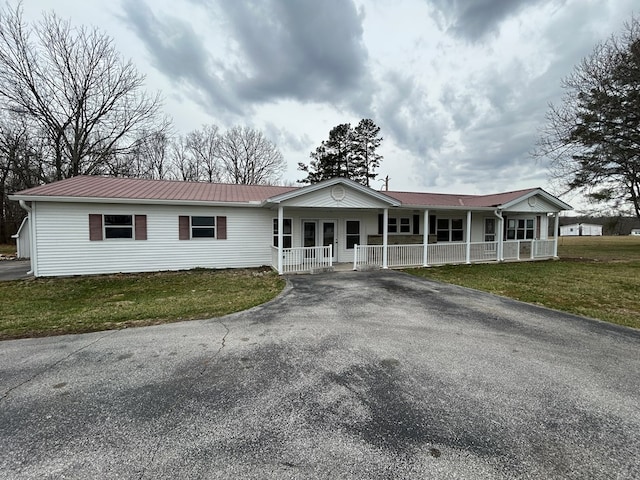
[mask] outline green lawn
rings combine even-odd
[[[559,254],[562,260],[515,263],[465,265],[412,269],[406,270],[411,274],[481,290],[548,307],[640,329],[640,239],[632,237],[564,237],[559,240]]]
[[[16,245],[12,244],[1,244],[0,242],[0,254],[5,255],[12,255],[16,254]]]
[[[0,339],[95,331],[141,325],[148,325],[181,320],[216,317],[247,309],[265,302],[275,297],[284,287],[285,281],[270,270],[250,269],[217,271],[209,270],[195,270],[183,272],[168,272],[149,274],[135,274],[46,279],[40,278],[0,283]]]

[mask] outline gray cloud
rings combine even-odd
[[[142,0],[127,0],[122,2],[125,22],[145,44],[155,67],[173,81],[184,84],[210,108],[222,113],[247,114],[255,104],[284,99],[325,102],[366,111],[370,104],[372,85],[367,79],[367,66],[368,54],[363,42],[362,13],[357,11],[353,3],[340,0],[300,0],[293,2],[286,0],[216,0],[193,0],[193,5],[207,8],[213,18],[222,15],[236,47],[234,53],[240,57],[234,65],[227,57],[228,52],[210,49],[203,37],[197,35],[188,23],[172,17],[158,18]]]
[[[205,47],[203,39],[197,35],[189,24],[174,18],[159,19],[142,0],[126,0],[121,3],[125,17],[120,17],[136,34],[144,43],[151,56],[152,65],[174,82],[181,85],[195,101],[207,107],[239,114],[243,111],[234,93],[226,84],[217,72],[225,72],[222,63],[214,61]]]
[[[231,24],[233,33],[251,67],[251,71],[243,73],[239,80],[238,93],[245,99],[259,102],[276,98],[290,98],[302,101],[327,101],[342,104],[350,104],[350,96],[359,89],[366,72],[367,51],[363,43],[362,19],[353,3],[340,0],[299,0],[294,2],[286,0],[254,0],[239,2],[235,0],[219,0]]]
[[[438,22],[449,31],[461,38],[472,41],[476,41],[495,31],[502,21],[516,14],[524,8],[532,6],[538,3],[546,3],[550,0],[426,0],[429,4],[435,8],[439,14]]]

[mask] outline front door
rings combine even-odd
[[[303,246],[308,247],[325,246],[332,245],[333,261],[336,261],[337,256],[336,247],[336,220],[303,220]],[[312,254],[310,251],[308,254]]]
[[[322,244],[320,245],[325,246],[332,245],[332,253],[333,261],[337,260],[336,230],[336,222],[332,220],[321,220]]]

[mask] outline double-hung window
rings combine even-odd
[[[215,238],[216,220],[214,216],[191,216],[191,238]]]
[[[130,239],[134,238],[133,233],[133,215],[104,215],[104,235],[106,239]]]
[[[223,240],[227,239],[227,216],[185,216],[178,216],[178,235],[180,240],[205,239],[210,239]]]
[[[89,214],[89,241],[96,241],[125,239],[132,240],[147,240],[147,215],[113,214],[99,214]]]
[[[436,225],[437,242],[459,242],[464,240],[464,236],[463,219],[437,218]]]
[[[283,242],[283,248],[292,248],[292,218],[283,218],[283,230],[282,234]],[[278,218],[273,219],[273,246],[278,247]]]
[[[346,220],[346,249],[353,249],[356,244],[360,244],[360,221],[356,220]]]
[[[507,239],[510,240],[534,239],[534,232],[535,230],[534,219],[530,218],[528,219],[508,219],[507,230]]]

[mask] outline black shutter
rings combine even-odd
[[[379,235],[383,235],[384,231],[384,214],[378,214],[378,233]]]
[[[420,215],[416,214],[414,215],[413,216],[413,234],[415,235],[419,235],[420,231]]]

